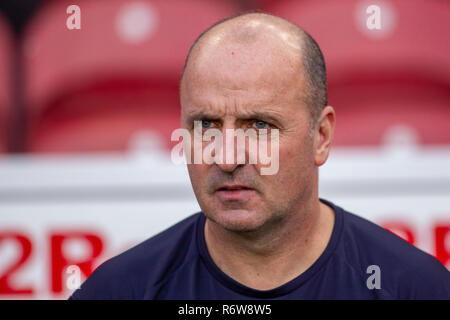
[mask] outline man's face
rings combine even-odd
[[[182,82],[181,95],[182,115],[182,127],[188,129],[194,137],[194,121],[203,121],[203,132],[209,128],[217,128],[226,136],[226,129],[268,129],[269,135],[271,129],[279,129],[279,171],[272,175],[261,175],[261,167],[269,167],[260,163],[254,164],[188,164],[188,170],[195,194],[202,210],[206,216],[226,229],[237,231],[246,231],[257,230],[262,227],[296,213],[305,199],[310,199],[316,186],[317,168],[315,164],[313,140],[310,135],[310,113],[302,101],[304,82],[300,61],[296,61],[288,52],[276,54],[277,48],[259,48],[258,44],[247,46],[229,44],[212,53],[205,49],[206,54],[199,54],[188,69]],[[193,141],[190,154],[194,154]],[[246,189],[234,190],[242,186]]]

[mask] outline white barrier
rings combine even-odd
[[[185,167],[172,165],[168,153],[148,153],[139,151],[126,154],[116,154],[9,157],[0,158],[0,298],[27,299],[65,299],[71,293],[74,273],[66,267],[79,263],[80,281],[102,261],[159,232],[185,217],[199,211]],[[424,250],[436,256],[450,269],[450,146],[443,147],[401,148],[387,146],[380,148],[334,148],[328,161],[320,170],[320,196],[348,210],[389,228]]]

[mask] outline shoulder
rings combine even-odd
[[[379,270],[382,288],[395,298],[405,299],[414,298],[450,298],[450,273],[437,259],[414,246],[387,230],[365,219],[334,205],[335,209],[342,215],[342,235],[340,247],[340,254],[347,264],[366,278],[375,270]]]
[[[154,288],[161,282],[194,256],[196,251],[196,243],[195,239],[197,223],[203,213],[197,213],[179,222],[175,225],[101,264],[71,297],[71,299],[138,299],[144,296],[147,290]]]

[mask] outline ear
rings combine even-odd
[[[333,138],[336,118],[334,109],[330,106],[326,106],[322,111],[315,129],[314,132],[314,142],[315,162],[316,166],[320,166],[324,164],[328,157],[330,150]]]

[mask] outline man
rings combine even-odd
[[[202,212],[191,216],[165,231],[101,265],[71,298],[76,299],[253,299],[258,298],[297,299],[370,299],[450,298],[450,278],[448,270],[432,257],[378,226],[343,210],[332,203],[318,198],[318,167],[325,163],[329,153],[335,125],[335,112],[331,106],[327,106],[325,65],[319,48],[312,38],[296,26],[280,18],[266,14],[250,13],[225,20],[210,28],[197,39],[188,55],[180,86],[182,127],[191,132],[196,131],[195,121],[201,121],[201,131],[217,129],[226,136],[229,129],[252,129],[278,132],[279,171],[271,175],[260,175],[261,163],[224,162],[188,164],[190,179]],[[226,143],[222,150],[224,158],[231,151]]]

